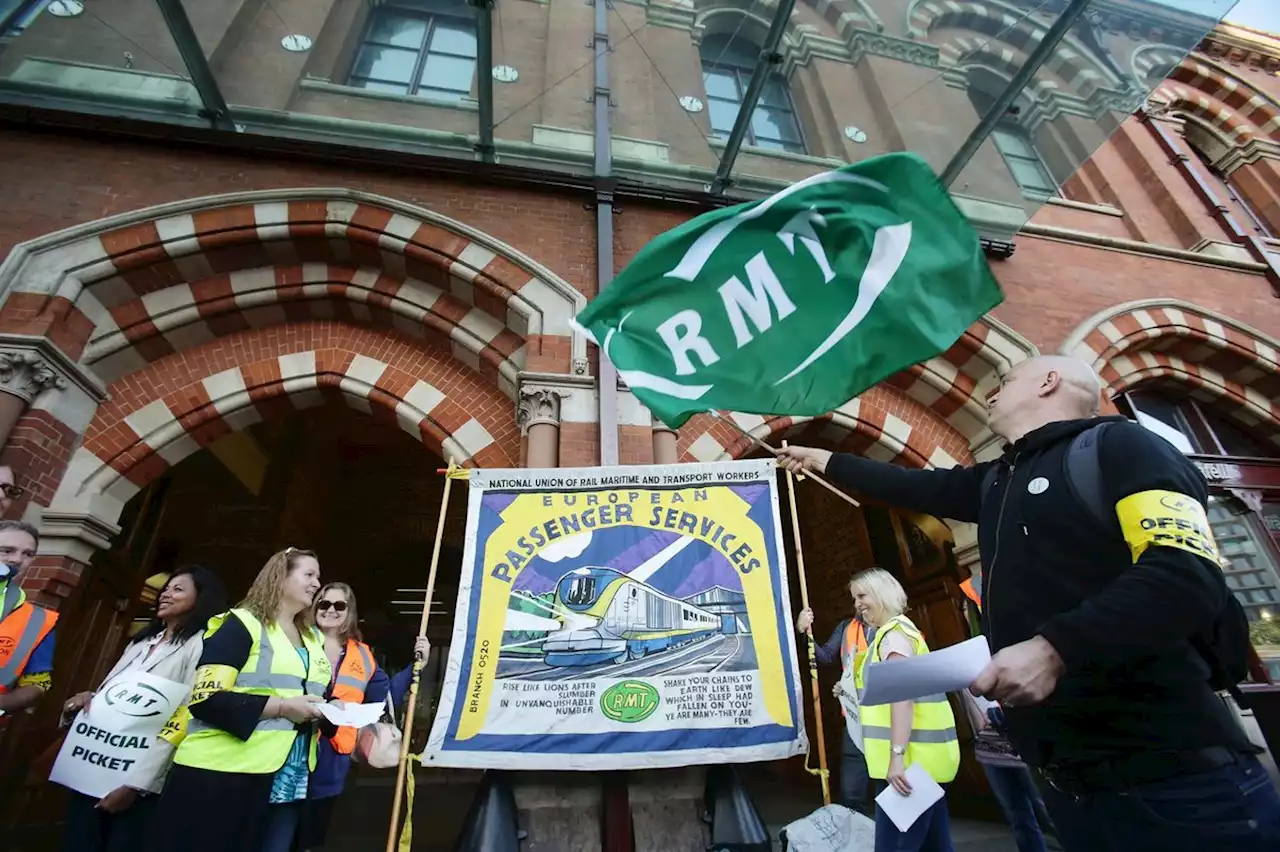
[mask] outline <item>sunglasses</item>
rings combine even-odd
[[[317,612],[325,611],[331,608],[336,612],[341,613],[345,612],[348,607],[346,601],[335,601],[321,600],[316,605]]]
[[[0,489],[6,497],[12,500],[20,499],[26,492],[23,487],[12,484],[0,485]]]

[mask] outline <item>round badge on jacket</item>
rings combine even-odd
[[[1049,482],[1047,478],[1043,477],[1035,477],[1028,484],[1027,489],[1029,493],[1038,495],[1045,492],[1049,486]]]

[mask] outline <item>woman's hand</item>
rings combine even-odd
[[[904,796],[910,796],[912,789],[905,776],[906,770],[904,756],[892,754],[886,776],[888,783],[898,792]]]
[[[426,636],[418,636],[415,641],[414,650],[414,655],[416,660],[424,662],[428,659],[430,651],[430,645]]]
[[[122,786],[117,788],[99,800],[96,807],[109,813],[117,814],[129,809],[135,802],[138,794],[134,788]]]
[[[796,630],[800,633],[809,633],[815,616],[811,608],[804,608],[797,616],[795,623]]]
[[[318,696],[305,695],[280,700],[276,708],[277,717],[287,719],[296,724],[300,724],[317,719],[321,717],[320,707],[324,700]]]
[[[94,695],[94,692],[82,692],[73,696],[65,702],[63,710],[64,714],[71,714],[79,711],[89,704]]]
[[[833,696],[838,699],[844,692],[840,682],[838,682],[833,685],[832,692]]]

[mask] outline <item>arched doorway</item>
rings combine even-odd
[[[366,609],[370,638],[386,644],[387,664],[403,663],[425,587],[425,559],[435,528],[444,459],[468,466],[519,467],[526,454],[515,412],[521,370],[564,376],[585,365],[585,343],[568,329],[568,319],[584,300],[576,290],[527,257],[459,223],[394,201],[341,190],[297,190],[193,200],[96,223],[20,245],[0,269],[0,330],[40,337],[85,381],[22,412],[3,456],[34,485],[26,514],[44,533],[40,558],[24,582],[31,594],[62,611],[56,684],[37,715],[12,723],[0,742],[8,783],[25,791],[9,807],[46,820],[60,815],[28,794],[43,795],[40,759],[56,736],[56,709],[68,694],[97,685],[145,605],[144,581],[182,562],[199,561],[226,573],[233,596],[240,594],[267,555],[285,545],[320,549],[327,578],[359,579],[376,605]],[[447,528],[446,569],[432,632],[440,652],[447,652],[451,601],[448,572],[456,576],[464,500],[459,495]]]

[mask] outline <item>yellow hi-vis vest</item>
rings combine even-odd
[[[925,696],[913,702],[913,716],[911,733],[904,757],[904,765],[920,764],[936,782],[945,783],[954,780],[959,770],[960,754],[952,708],[945,694]],[[870,777],[878,779],[886,779],[891,756],[891,704],[870,705],[862,704],[860,714],[863,736],[863,749]],[[855,674],[855,685],[859,692],[864,688],[864,675],[867,662],[878,661],[882,639],[892,630],[901,630],[912,641],[916,656],[930,651],[920,632],[906,616],[900,615],[889,621],[877,631],[866,654],[862,656]]]
[[[301,656],[279,624],[266,627],[248,610],[234,609],[210,620],[206,638],[218,630],[230,614],[238,617],[252,636],[251,651],[228,691],[286,699],[306,694],[323,697],[331,678],[331,667],[320,635],[314,628],[301,633],[309,659],[308,669],[304,670]],[[285,763],[299,730],[295,723],[285,718],[260,719],[248,741],[243,740],[192,717],[174,759],[178,765],[231,773],[269,774],[278,771]],[[318,726],[312,725],[308,768],[315,769]],[[193,696],[202,686],[198,679]]]

